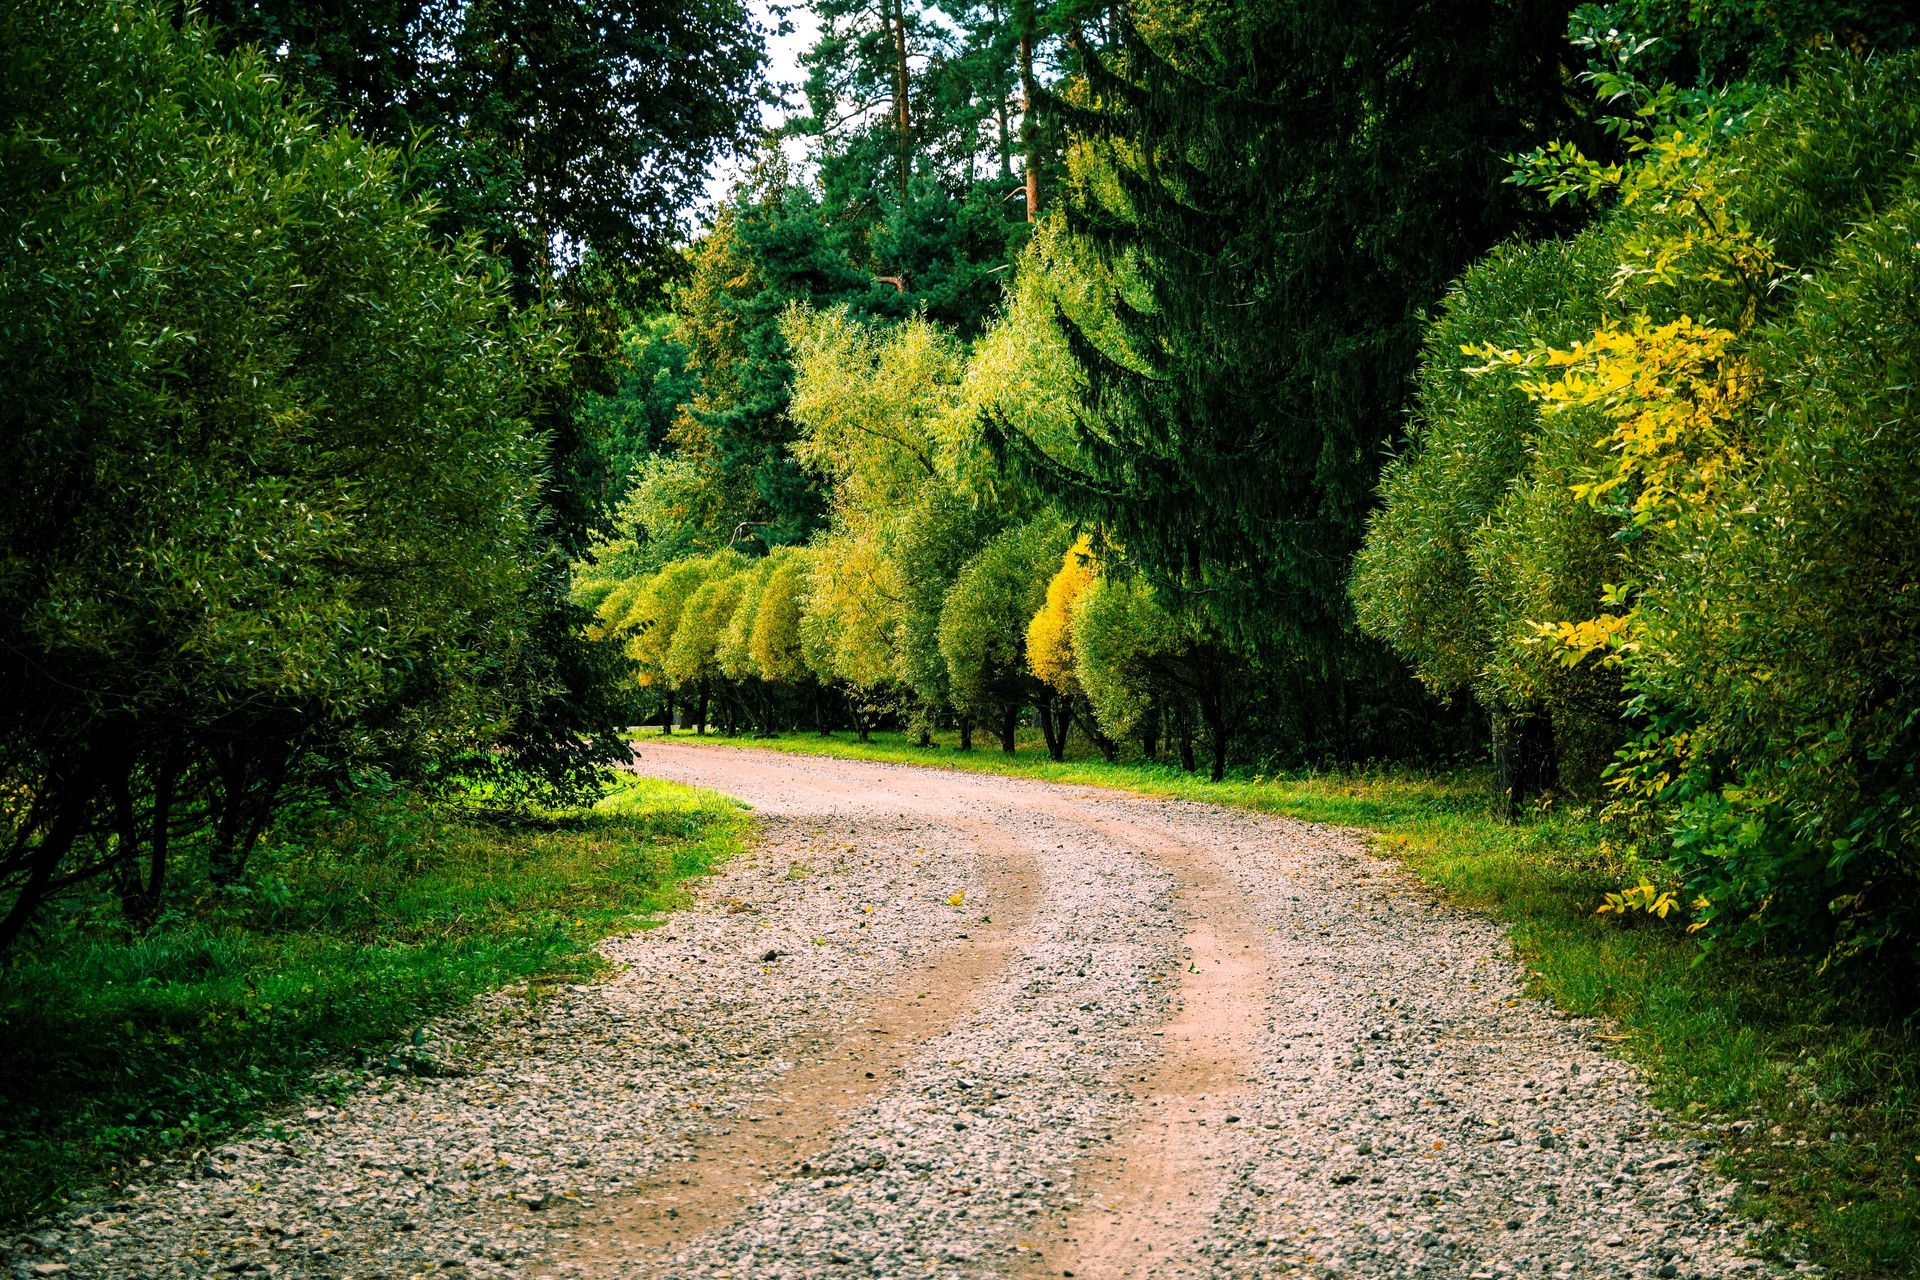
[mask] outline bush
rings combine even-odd
[[[1560,740],[1594,749],[1633,735],[1616,762],[1612,811],[1704,937],[1751,944],[1770,937],[1828,952],[1913,962],[1920,926],[1912,756],[1920,707],[1912,609],[1916,444],[1911,393],[1915,339],[1914,156],[1920,137],[1920,56],[1830,61],[1780,91],[1712,100],[1712,109],[1665,122],[1643,141],[1641,159],[1615,173],[1576,158],[1563,181],[1614,189],[1606,219],[1570,243],[1504,248],[1468,273],[1429,333],[1414,438],[1388,471],[1352,588],[1362,625],[1391,642],[1435,688],[1470,691],[1499,716],[1545,714]]]
[[[8,72],[0,101],[0,412],[9,424],[0,453],[9,482],[0,505],[0,788],[13,798],[0,829],[1,948],[54,881],[111,870],[136,921],[157,912],[173,836],[209,831],[226,875],[264,822],[291,761],[318,744],[333,758],[436,759],[491,742],[540,583],[528,515],[544,445],[528,424],[528,369],[558,355],[532,322],[516,321],[481,247],[435,233],[432,209],[404,197],[398,156],[327,130],[257,52],[221,57],[206,26],[165,9],[28,0],[0,12]]]

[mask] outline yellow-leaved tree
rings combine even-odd
[[[1057,693],[1066,724],[1060,735],[1063,750],[1066,728],[1077,722],[1102,755],[1113,760],[1117,749],[1114,740],[1102,731],[1077,676],[1077,662],[1074,645],[1073,614],[1078,601],[1100,572],[1090,536],[1082,533],[1064,555],[1060,567],[1047,586],[1045,602],[1028,623],[1026,658],[1034,675]]]

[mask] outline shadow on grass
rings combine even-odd
[[[196,1148],[312,1090],[323,1067],[379,1064],[418,1024],[485,991],[518,982],[579,979],[600,968],[595,941],[645,925],[681,900],[681,881],[708,870],[741,846],[749,825],[738,805],[688,788],[624,774],[599,806],[533,823],[506,825],[390,794],[364,796],[340,812],[309,814],[286,824],[262,847],[245,887],[181,904],[143,938],[126,939],[101,903],[75,899],[25,946],[0,978],[0,1218],[17,1221],[141,1159]]]

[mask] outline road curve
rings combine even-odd
[[[1771,1274],[1698,1143],[1669,1131],[1631,1067],[1609,1056],[1596,1030],[1532,1000],[1497,928],[1440,904],[1349,834],[1222,808],[1109,791],[646,738],[634,768],[740,797],[763,823],[756,850],[701,884],[696,905],[657,928],[607,944],[619,975],[533,1004],[498,995],[435,1028],[433,1041],[461,1071],[384,1082],[115,1195],[55,1232],[75,1276],[452,1276],[607,1277],[945,1277],[1714,1277]]]

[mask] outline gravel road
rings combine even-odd
[[[501,992],[432,1027],[422,1053],[434,1074],[381,1077],[196,1160],[170,1164],[15,1243],[0,1261],[20,1274],[145,1280],[211,1276],[648,1278],[909,1277],[1706,1277],[1771,1275],[1700,1142],[1674,1132],[1651,1107],[1636,1070],[1607,1054],[1601,1031],[1529,998],[1499,928],[1439,904],[1350,834],[1212,806],[1016,780],[645,740],[635,766],[646,774],[723,790],[754,806],[764,826],[756,850],[700,884],[697,904],[655,929],[605,944],[617,975],[537,1000]]]

